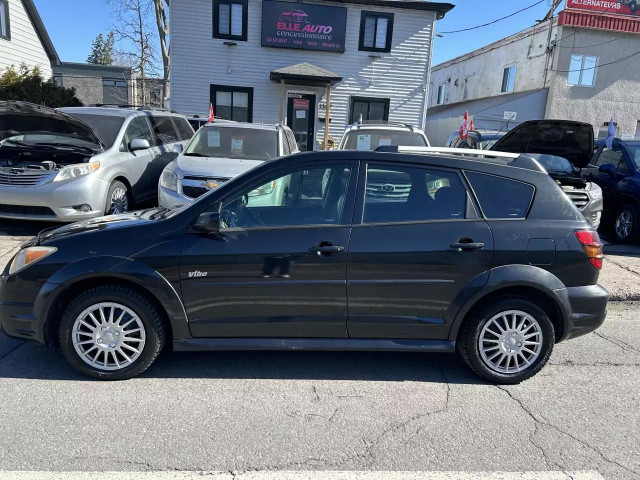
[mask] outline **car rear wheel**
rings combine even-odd
[[[621,206],[618,210],[615,222],[615,230],[616,236],[621,242],[628,243],[637,243],[640,236],[640,217],[638,209],[634,204],[627,204]]]
[[[111,185],[108,191],[105,212],[106,215],[125,213],[129,211],[131,204],[129,191],[126,185],[119,181],[115,181]]]
[[[539,372],[547,362],[553,349],[555,337],[554,327],[546,312],[527,299],[518,297],[510,297],[485,305],[472,313],[463,326],[458,340],[458,349],[465,362],[480,376],[492,382],[502,384],[515,384],[527,379]]]
[[[157,308],[147,297],[132,289],[115,285],[110,285],[93,288],[81,294],[70,303],[63,315],[59,331],[61,348],[65,356],[72,366],[82,373],[99,379],[116,380],[131,378],[145,371],[154,361],[162,349],[165,339],[165,330],[160,313]]]

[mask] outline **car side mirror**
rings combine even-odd
[[[150,148],[150,144],[148,140],[140,138],[136,138],[131,141],[129,147],[131,151],[143,150],[146,149]]]
[[[173,145],[173,152],[178,154],[182,154],[184,150],[184,146],[180,143]]]
[[[204,233],[218,233],[220,230],[220,210],[221,204],[217,204],[213,209],[213,211],[202,212],[191,226],[194,231]]]
[[[599,172],[601,172],[609,174],[612,178],[616,178],[617,177],[617,173],[616,168],[613,164],[604,164],[599,167]]]

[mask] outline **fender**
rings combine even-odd
[[[494,268],[488,272],[488,280],[484,286],[466,299],[455,315],[449,335],[449,340],[455,340],[464,319],[473,306],[480,300],[493,292],[510,287],[531,287],[546,295],[557,305],[561,312],[564,332],[568,331],[568,322],[571,312],[567,297],[565,285],[554,275],[546,270],[535,266],[521,264],[523,265],[507,265]]]
[[[179,295],[167,279],[154,269],[147,265],[128,258],[108,256],[100,256],[83,259],[65,266],[52,275],[40,290],[34,304],[34,311],[36,318],[43,319],[39,324],[41,331],[36,333],[44,340],[45,320],[54,302],[67,288],[78,282],[91,279],[120,279],[129,281],[150,292],[166,311],[173,333],[174,339],[191,338],[186,313]]]

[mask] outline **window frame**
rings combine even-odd
[[[580,87],[595,88],[596,83],[597,79],[597,74],[599,67],[599,63],[600,57],[595,55],[579,54],[570,54],[569,69],[567,73],[567,85],[573,87]],[[593,68],[593,80],[591,84],[583,84],[582,82],[585,69],[585,62],[587,58],[591,58],[595,59],[595,68]],[[570,75],[573,71],[571,68],[571,63],[574,57],[581,57],[581,66],[579,72],[578,83],[571,83],[569,79]]]
[[[212,0],[212,5],[213,9],[212,16],[213,19],[212,38],[221,39],[240,41],[247,41],[248,7],[248,0]],[[232,35],[232,5],[235,4],[241,5],[243,9],[242,16],[242,35]],[[224,34],[219,32],[219,9],[221,4],[230,5],[229,24],[229,34]]]
[[[0,39],[5,39],[3,40],[11,41],[11,37],[10,18],[9,4],[8,0],[0,0],[0,8],[4,10],[5,18],[6,26],[5,24],[6,30],[6,35],[2,35],[0,32]]]
[[[383,226],[427,224],[457,222],[462,222],[477,221],[482,218],[479,213],[478,205],[474,196],[472,195],[470,185],[460,169],[443,167],[437,165],[423,164],[416,164],[400,162],[386,162],[381,160],[379,161],[362,161],[360,165],[359,178],[357,189],[357,195],[353,215],[353,227],[362,227],[367,228]],[[427,171],[440,171],[455,174],[459,179],[466,193],[465,218],[454,218],[423,220],[369,223],[364,223],[364,210],[366,191],[367,178],[369,166],[387,167],[391,169],[398,168],[421,169]]]
[[[446,93],[446,85],[447,81],[443,82],[436,87],[438,87],[436,93],[436,105],[444,105],[445,101]],[[442,101],[440,101],[440,92],[442,88]]]
[[[368,103],[367,116],[369,116],[370,107],[370,103],[376,102],[377,103],[384,103],[384,110],[383,121],[388,121],[390,109],[390,98],[378,97],[352,96],[350,97],[349,114],[349,124],[353,124],[359,120],[353,118],[353,109],[356,102]],[[367,121],[364,118],[363,121]]]
[[[248,93],[248,110],[246,123],[253,123],[253,96],[254,88],[252,87],[232,86],[230,85],[210,84],[210,102],[214,109],[214,115],[217,110],[216,93],[220,91],[223,92],[231,92],[231,115],[233,118],[233,93],[236,92]],[[234,120],[232,117],[230,120]]]
[[[392,38],[393,34],[394,13],[382,12],[378,12],[362,10],[361,15],[358,50],[361,51],[378,52],[387,53],[391,51]],[[372,48],[364,45],[365,26],[367,18],[375,18],[374,41]],[[383,18],[387,19],[387,29],[385,41],[385,45],[382,49],[375,46],[378,29],[378,18]]]
[[[504,67],[503,71],[503,75],[501,87],[501,93],[506,94],[513,93],[515,90],[515,86],[517,74],[517,64],[512,64]],[[513,69],[513,87],[509,91],[509,84],[511,80],[511,69]]]

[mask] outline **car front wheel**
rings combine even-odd
[[[107,285],[90,289],[81,294],[70,303],[63,315],[59,331],[61,349],[72,366],[82,373],[99,379],[116,380],[131,378],[145,371],[154,361],[162,349],[165,339],[165,330],[160,313],[157,308],[147,297],[132,289],[115,285]]]
[[[502,384],[514,384],[530,378],[540,371],[547,362],[553,349],[555,338],[554,327],[546,312],[528,299],[517,297],[510,297],[483,306],[471,314],[463,326],[459,337],[458,348],[463,359],[478,375],[492,382]]]
[[[126,185],[119,181],[115,181],[111,185],[108,191],[105,209],[105,214],[108,215],[125,213],[129,211],[131,204],[129,191]]]

